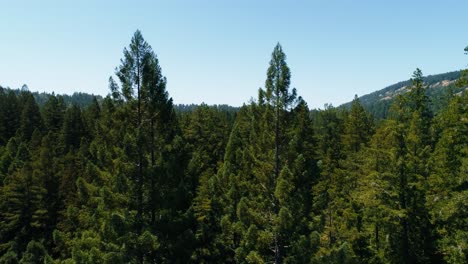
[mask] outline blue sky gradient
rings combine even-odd
[[[292,72],[292,87],[296,87],[312,108],[321,107],[326,103],[337,105],[352,100],[354,94],[363,95],[410,77],[416,67],[421,68],[424,74],[435,74],[466,68],[468,61],[462,50],[468,45],[468,1],[353,1],[349,0],[285,1],[248,1],[244,0],[230,1],[177,1],[0,1],[0,85],[18,89],[24,82],[31,90],[70,94],[77,91],[106,95],[108,91],[107,80],[119,64],[123,48],[127,46],[135,30],[140,29],[157,54],[164,74],[168,80],[167,88],[176,103],[190,103],[227,104],[238,106],[256,96],[259,87],[263,87],[272,50],[278,41],[282,45]]]

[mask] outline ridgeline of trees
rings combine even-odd
[[[451,72],[423,77],[423,82],[426,87],[425,92],[427,96],[431,99],[431,103],[428,107],[435,113],[436,113],[446,108],[448,104],[447,98],[454,94],[460,93],[466,88],[455,83],[461,77],[462,71],[455,71]],[[361,103],[366,110],[367,111],[372,114],[376,121],[389,118],[390,109],[397,95],[403,93],[408,92],[407,88],[411,86],[413,80],[405,80],[407,81],[402,81],[366,95],[359,97]],[[349,103],[343,104],[342,107],[348,108],[352,105],[350,101]]]
[[[239,109],[222,106],[187,106],[176,110],[166,89],[166,81],[156,55],[137,30],[116,69],[117,81],[109,77],[110,96],[91,99],[85,107],[79,103],[67,104],[63,96],[50,95],[41,107],[31,92],[0,89],[0,263],[466,263],[468,255],[468,92],[446,94],[444,107],[434,113],[420,69],[415,71],[407,92],[399,95],[392,101],[388,117],[377,124],[356,97],[348,108],[326,106],[324,110],[310,111],[306,103],[290,85],[291,74],[282,47],[278,44],[273,50],[264,88],[259,89],[257,99]],[[468,87],[468,72],[464,71],[457,82],[458,87]]]
[[[64,94],[62,95],[57,95],[54,93],[51,94],[43,92],[42,93],[36,92],[31,92],[35,100],[37,105],[41,108],[46,104],[50,97],[56,97],[61,100],[64,105],[68,107],[69,106],[76,105],[82,108],[85,108],[92,104],[94,99],[97,99],[100,103],[103,99],[102,96],[98,95],[91,94],[79,92],[76,92],[71,95]],[[16,96],[20,96],[21,93],[29,92],[29,88],[25,83],[21,89],[16,89],[4,88],[0,86],[0,89],[3,89],[5,93],[13,92]]]

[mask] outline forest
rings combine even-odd
[[[406,93],[398,94],[388,106],[388,114],[378,119],[364,108],[357,96],[346,108],[325,105],[324,109],[310,109],[298,90],[290,87],[292,75],[283,50],[279,42],[274,48],[266,68],[265,85],[251,101],[238,108],[226,106],[188,105],[176,108],[166,88],[166,81],[157,56],[140,31],[136,31],[115,70],[115,78],[109,77],[109,96],[87,98],[78,94],[81,103],[72,103],[64,96],[52,94],[40,103],[26,88],[19,91],[0,88],[0,263],[353,263],[468,263],[468,70],[462,71],[455,83],[457,92],[450,88],[438,99],[436,112],[421,70],[415,68]]]

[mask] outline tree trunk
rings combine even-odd
[[[279,97],[279,93],[277,94],[276,105],[275,128],[275,175],[273,187],[274,189],[276,186],[276,184],[279,177],[279,170],[280,172],[279,163],[279,158],[280,136],[280,129],[279,127],[280,123],[280,119],[279,114],[280,116]],[[279,241],[278,234],[275,234],[275,264],[279,264],[282,263],[281,249]],[[274,204],[274,208],[273,208],[276,215],[278,215],[279,211],[279,205],[277,200]]]
[[[280,142],[279,135],[280,137],[279,126],[279,118],[280,110],[277,102],[276,110],[275,125],[275,183],[279,176],[279,148]]]
[[[143,198],[143,174],[142,161],[143,157],[142,149],[142,145],[140,137],[141,137],[141,123],[142,119],[141,106],[140,80],[140,71],[139,54],[137,53],[137,100],[137,141],[138,163],[138,173],[137,177],[138,181],[137,196],[137,231],[140,235],[142,231],[142,224]]]

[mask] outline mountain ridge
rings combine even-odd
[[[358,97],[364,108],[368,111],[378,120],[386,118],[393,100],[397,95],[406,93],[411,85],[411,79],[402,81],[389,85],[384,88]],[[437,112],[444,107],[443,99],[447,94],[450,88],[454,94],[459,94],[467,88],[461,87],[455,87],[455,81],[459,79],[462,71],[458,70],[444,73],[430,75],[423,77],[424,85],[426,88],[426,93],[431,100],[431,110]],[[342,108],[349,108],[351,105],[351,101],[338,106]]]

